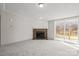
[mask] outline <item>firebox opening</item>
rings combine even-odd
[[[36,38],[39,39],[45,39],[45,33],[42,31],[37,31],[36,34]]]

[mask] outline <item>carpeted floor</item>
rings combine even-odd
[[[71,47],[59,41],[51,40],[26,40],[28,41],[24,41],[16,43],[3,46],[0,47],[0,56],[78,56],[79,55],[79,51],[74,48]]]

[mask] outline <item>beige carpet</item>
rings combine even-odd
[[[16,43],[3,46],[0,47],[0,56],[68,56],[79,55],[79,51],[74,48],[71,47],[62,43],[63,42],[52,40],[26,40],[28,41],[24,41]]]

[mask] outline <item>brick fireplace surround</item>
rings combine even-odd
[[[36,39],[46,39],[47,41],[47,29],[33,29],[33,40]]]

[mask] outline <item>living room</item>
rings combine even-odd
[[[24,55],[25,56],[31,56],[29,55],[34,56],[38,55],[40,56],[45,55],[43,56],[49,55],[49,56],[53,55],[51,56],[62,55],[67,55],[65,56],[70,55],[70,56],[73,55],[79,55],[77,52],[78,52],[79,46],[78,42],[79,36],[78,37],[79,33],[79,23],[78,25],[79,19],[79,3],[0,3],[0,14],[1,32],[0,49],[1,47],[0,52],[1,50],[0,55],[4,56],[3,55],[7,56],[5,55],[11,56],[9,55],[15,56],[13,55],[18,56]],[[68,53],[69,52],[71,53]]]

